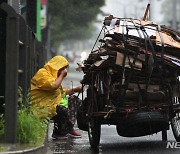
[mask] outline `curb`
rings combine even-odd
[[[46,154],[47,153],[48,139],[48,131],[49,129],[47,129],[46,136],[43,144],[40,146],[33,148],[23,150],[13,151],[8,151],[0,152],[0,154]],[[48,126],[46,127],[48,128]]]
[[[0,152],[0,154],[20,154],[24,153],[29,154],[38,154],[43,153],[41,154],[46,153],[47,149],[45,145],[40,146],[35,148],[29,149],[24,150],[14,151]]]

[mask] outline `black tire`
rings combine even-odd
[[[167,130],[163,130],[162,133],[162,141],[167,141]]]
[[[89,140],[90,144],[92,149],[97,149],[99,145],[100,141],[101,129],[101,125],[98,121],[97,119],[91,118],[90,117],[89,124],[88,122],[89,126],[88,132]]]
[[[88,101],[86,97],[83,102],[81,104],[78,110],[77,111],[77,122],[78,128],[84,131],[88,131],[88,117],[86,115],[88,111]]]
[[[177,142],[180,142],[180,113],[176,113],[176,116],[175,117],[171,119],[171,125],[173,133],[174,136]]]
[[[120,136],[127,137],[136,137],[149,135],[160,132],[160,131],[169,129],[169,120],[167,116],[159,112],[141,112],[137,113],[133,113],[122,119],[120,124],[116,126],[117,132]]]
[[[174,137],[178,143],[179,141],[180,143],[180,112],[176,112],[178,113],[175,113],[175,115],[171,120],[171,125]],[[178,84],[174,84],[172,85],[173,89],[172,87],[173,91],[173,105],[179,105],[180,103],[179,88],[177,85]],[[179,85],[179,82],[178,83]]]

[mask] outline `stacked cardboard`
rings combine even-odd
[[[169,28],[163,25],[157,25],[150,21],[146,21],[128,18],[118,18],[111,16],[105,18],[104,23],[102,29],[103,36],[99,38],[98,39],[101,44],[97,49],[93,49],[88,58],[84,63],[84,65],[82,68],[85,74],[84,80],[88,80],[87,76],[90,72],[94,71],[96,72],[101,70],[110,68],[114,71],[123,74],[124,77],[128,74],[139,77],[138,80],[142,77],[142,80],[148,79],[148,78],[155,82],[157,78],[162,78],[171,80],[174,76],[175,72],[179,74],[180,58],[180,32]]]

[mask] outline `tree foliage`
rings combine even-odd
[[[101,12],[100,7],[104,5],[105,1],[105,0],[54,0],[50,0],[49,3],[49,7],[48,11],[51,18],[50,22],[52,39],[51,41],[54,43],[59,42],[62,40],[70,38],[76,38],[74,39],[81,38],[85,38],[89,36],[91,31],[91,25],[92,21],[96,19],[97,14]]]

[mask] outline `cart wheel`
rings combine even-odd
[[[89,127],[88,132],[89,140],[91,147],[91,148],[96,149],[98,148],[100,141],[101,127],[101,126],[98,121],[97,119],[91,118],[89,121]]]
[[[175,117],[171,119],[171,125],[174,136],[177,142],[180,142],[180,113],[176,113],[176,116]]]
[[[162,141],[167,141],[167,130],[163,130],[162,133]]]
[[[174,136],[177,142],[180,142],[180,112],[176,112],[175,115],[171,120],[171,125]],[[179,107],[180,103],[180,98],[179,94],[180,88],[179,90],[180,82],[180,81],[178,78],[179,82],[178,80],[177,84],[174,84],[172,85],[173,89],[172,87],[173,91],[172,91],[173,93],[173,105],[178,105]],[[177,77],[179,78],[179,76]]]

